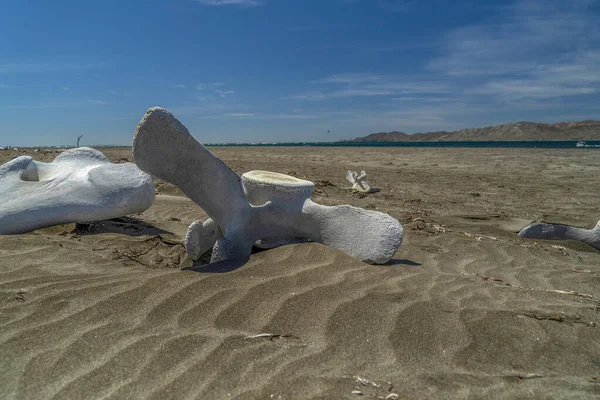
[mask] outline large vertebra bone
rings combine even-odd
[[[151,176],[141,171],[133,163],[113,164],[100,152],[92,148],[80,147],[63,152],[51,163],[38,162],[27,156],[18,157],[0,167],[0,234],[13,234],[22,233],[53,225],[72,222],[86,222],[119,217],[143,211],[150,207],[154,199],[154,186]]]
[[[384,263],[389,261],[401,244],[403,231],[400,223],[389,215],[345,205],[330,207],[320,205],[309,200],[314,188],[314,183],[286,175],[264,171],[252,171],[244,174],[241,178],[191,136],[187,128],[165,109],[156,107],[149,109],[137,127],[133,142],[133,150],[135,161],[142,170],[176,185],[191,199],[203,208],[211,218],[203,222],[197,221],[190,226],[186,239],[186,248],[193,259],[197,259],[213,246],[212,262],[229,259],[244,260],[249,257],[253,245],[270,248],[284,244],[311,240],[336,248],[364,261],[374,263]]]
[[[556,224],[539,223],[530,225],[520,231],[518,235],[525,238],[556,240],[574,240],[584,242],[597,249],[600,250],[600,220],[593,229],[585,229],[566,225]]]

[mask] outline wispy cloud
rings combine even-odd
[[[2,63],[0,66],[0,73],[6,74],[13,73],[35,73],[58,72],[63,71],[84,70],[101,68],[103,66],[99,64],[72,64],[50,63]]]
[[[481,85],[472,91],[477,94],[495,95],[507,100],[527,98],[547,98],[600,93],[600,51],[589,51],[588,53],[576,55],[569,59],[540,66],[536,69],[522,76],[511,78],[494,79]]]
[[[80,106],[82,103],[68,102],[63,102],[49,101],[45,102],[26,104],[11,104],[6,106],[7,108],[17,110],[42,109],[66,108],[70,108]]]
[[[249,117],[253,117],[256,115],[253,113],[227,113],[223,115],[227,117],[242,118]]]
[[[181,105],[173,105],[168,107],[174,114],[185,116],[191,116],[197,118],[217,118],[228,113],[245,113],[249,108],[246,106],[238,104],[231,104],[226,101],[219,102],[219,98],[212,95],[208,95],[204,96],[197,96],[193,102],[188,102]]]
[[[342,0],[343,3],[357,3],[361,2],[374,4],[378,6],[382,7],[390,11],[397,12],[404,12],[412,10],[418,5],[418,0]]]
[[[233,90],[215,90],[216,94],[223,98],[233,94],[236,92]]]
[[[206,95],[196,96],[195,99],[202,103],[214,102],[216,100],[215,96],[208,94]]]
[[[245,117],[246,119],[267,120],[293,120],[314,119],[318,119],[326,117],[322,114],[307,114],[285,113],[274,113],[270,114],[256,114],[251,116],[249,115]]]
[[[187,88],[187,86],[182,84],[176,84],[171,86],[174,88],[179,88],[183,89]]]
[[[451,90],[451,86],[446,82],[434,79],[397,77],[391,76],[384,76],[366,73],[361,74],[339,74],[313,81],[312,84],[325,84],[326,88],[306,92],[284,97],[284,99],[305,100],[316,101],[339,98],[386,96],[396,96],[404,94],[421,94],[446,93]]]
[[[108,102],[101,100],[97,100],[91,99],[89,100],[88,101],[88,102],[99,105],[105,105],[109,104]]]
[[[378,0],[378,4],[384,8],[391,11],[396,12],[403,12],[412,11],[418,4],[417,0]]]
[[[325,78],[312,81],[312,83],[333,83],[350,84],[348,85],[357,84],[361,84],[367,82],[372,82],[381,81],[383,78],[377,75],[368,73],[347,73],[345,74],[338,74],[329,76]]]
[[[334,23],[322,23],[324,24],[304,25],[287,26],[284,30],[291,31],[296,31],[300,32],[309,31],[317,31],[337,29],[344,29],[355,28],[361,25],[356,24]]]
[[[290,114],[282,113],[280,114],[272,114],[262,115],[257,117],[258,119],[269,120],[295,120],[316,119],[322,119],[327,117],[325,115],[313,114],[295,114],[297,113]]]
[[[442,55],[432,60],[428,66],[430,71],[459,79],[469,78],[480,83],[470,93],[497,96],[505,100],[512,100],[528,98],[546,98],[599,93],[600,89],[600,28],[595,17],[586,10],[587,1],[547,1],[529,0],[518,2],[508,9],[509,17],[502,22],[463,27],[452,31],[447,35]]]
[[[196,85],[196,89],[199,90],[206,90],[213,89],[224,86],[225,84],[221,82],[214,82],[210,83],[200,83]]]
[[[229,5],[248,6],[258,6],[264,4],[264,2],[260,0],[195,0],[201,4],[211,6],[225,6]]]

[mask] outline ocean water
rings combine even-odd
[[[434,147],[439,148],[443,147],[450,148],[530,148],[553,149],[572,149],[576,148],[582,150],[600,150],[600,140],[598,141],[585,141],[586,145],[591,147],[576,147],[578,141],[467,141],[445,142],[325,142],[271,143],[245,143],[223,144],[210,144],[206,146],[295,146],[338,147]]]

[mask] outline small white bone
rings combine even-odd
[[[72,222],[86,222],[114,218],[144,211],[151,206],[154,199],[154,186],[151,176],[141,171],[133,163],[113,164],[100,152],[91,148],[82,147],[62,152],[52,163],[37,162],[28,156],[17,157],[0,167],[0,234],[13,234],[22,233],[49,226]]]
[[[360,175],[353,171],[348,171],[346,177],[349,182],[353,184],[352,189],[358,192],[363,193],[370,193],[371,189],[370,185],[365,181],[366,177],[366,172],[362,170]]]
[[[584,242],[597,249],[600,250],[600,220],[593,229],[586,229],[565,225],[540,223],[530,225],[520,231],[518,235],[525,238],[555,240],[574,240]]]
[[[374,263],[388,262],[401,244],[403,231],[400,222],[384,213],[347,206],[326,207],[312,202],[310,196],[314,189],[314,183],[287,175],[265,171],[252,171],[244,174],[241,178],[191,136],[187,128],[165,109],[156,107],[149,109],[137,127],[133,143],[133,152],[136,163],[143,170],[176,185],[211,217],[211,221],[197,222],[190,226],[186,240],[186,247],[191,257],[196,259],[210,247],[211,241],[215,239],[211,261],[215,262],[228,259],[246,260],[249,256],[253,245],[257,244],[266,247],[311,240],[336,248],[364,261]]]

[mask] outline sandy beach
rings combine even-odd
[[[600,218],[600,152],[592,150],[318,147],[213,147],[209,148],[238,173],[259,169],[291,174],[317,183],[313,201],[328,205],[347,204],[388,213],[404,224],[404,242],[389,265],[372,266],[314,242],[255,252],[242,268],[192,264],[182,244],[188,224],[207,215],[172,185],[157,180],[155,204],[143,214],[85,225],[61,225],[21,235],[0,236],[0,399],[363,399],[488,398],[600,398],[600,252],[582,243],[520,239],[515,233],[537,219],[592,228]],[[369,184],[381,191],[363,196],[351,192],[345,178],[346,170],[367,171]],[[0,150],[0,164],[25,153],[41,161],[51,161],[57,153],[27,150]],[[115,162],[132,161],[131,148],[98,148]]]

